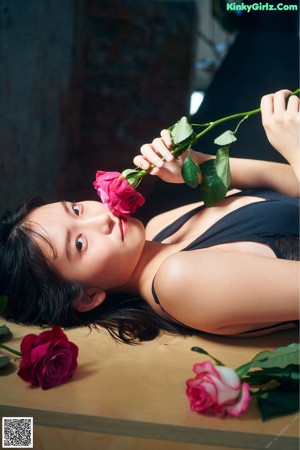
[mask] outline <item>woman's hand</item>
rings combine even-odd
[[[183,179],[181,173],[181,167],[188,151],[186,151],[176,159],[172,153],[172,142],[169,130],[165,129],[161,131],[160,137],[156,138],[149,144],[144,144],[141,148],[141,154],[136,156],[133,160],[134,164],[144,170],[149,170],[152,164],[156,167],[151,170],[150,174],[158,176],[165,182],[178,183],[183,183]],[[211,156],[205,155],[201,153],[190,150],[193,160],[199,165]]]
[[[157,166],[150,171],[150,174],[158,176],[163,180],[167,182],[178,183],[182,183],[183,181],[181,174],[181,166],[182,164],[181,157],[176,160],[171,152],[172,148],[172,142],[169,130],[161,130],[160,137],[155,138],[150,144],[144,144],[141,148],[141,155],[136,156],[133,161],[135,165],[145,170],[149,170],[152,165]]]
[[[299,181],[300,181],[300,101],[297,95],[293,95],[288,98],[290,91],[286,90],[282,90],[272,94],[266,95],[262,97],[261,104],[262,123],[268,139],[270,143],[291,165]]]

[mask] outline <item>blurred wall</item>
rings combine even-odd
[[[270,10],[257,10],[242,14],[237,36],[206,92],[205,98],[198,111],[192,119],[197,123],[212,120],[240,112],[259,108],[262,95],[287,88],[293,91],[299,87],[299,1],[289,1],[289,8],[294,5],[295,9],[274,11]],[[278,161],[283,161],[282,157],[268,142],[261,121],[261,114],[251,117],[241,125],[237,134],[238,141],[231,146],[230,151],[231,156]],[[216,148],[212,143],[217,136],[227,129],[234,129],[238,122],[225,123],[205,136],[194,148],[200,151],[215,152]],[[254,3],[250,0],[245,0],[246,4],[250,5]]]
[[[68,196],[72,194],[80,197],[89,198],[97,193],[91,191],[91,185],[97,169],[121,171],[126,168],[133,166],[132,159],[140,151],[140,146],[157,136],[162,128],[171,125],[183,115],[188,114],[191,91],[197,18],[195,1],[119,0],[86,0],[86,28],[84,54],[84,69],[82,89],[81,128],[81,145],[76,154],[76,164],[70,167],[73,176],[67,176],[66,180],[72,179],[74,185],[66,184],[65,191]],[[152,177],[146,177],[140,187],[144,193],[151,189]]]
[[[238,32],[236,38],[214,76],[205,93],[204,100],[196,113],[191,119],[192,123],[204,123],[237,113],[258,108],[263,95],[285,88],[296,90],[299,86],[299,1],[289,1],[290,10],[253,10],[249,13],[245,12],[240,16]],[[230,146],[230,155],[236,157],[277,161],[284,161],[282,157],[268,142],[261,121],[261,114],[253,115],[241,125],[237,134],[238,141]],[[199,201],[200,193],[198,188],[193,189],[186,186],[167,184],[157,179],[147,199],[147,208],[142,208],[145,221],[155,214],[188,203]],[[239,120],[223,123],[202,137],[193,149],[206,153],[215,154],[218,147],[213,144],[214,139],[227,129],[234,130]],[[254,1],[244,0],[245,4],[252,5]]]
[[[132,166],[132,159],[143,143],[153,139],[163,127],[170,125],[181,116],[188,113],[197,15],[194,1],[102,0],[0,0],[0,188],[1,210],[14,206],[35,194],[42,194],[48,202],[60,198],[75,199],[90,198],[95,194],[92,184],[96,169],[121,170]],[[142,189],[151,189],[150,179]]]
[[[0,187],[1,209],[18,204],[33,194],[42,194],[51,199],[57,195],[61,173],[62,159],[68,145],[70,131],[66,125],[70,106],[72,73],[74,66],[74,53],[75,3],[71,0],[34,1],[12,0],[0,0],[0,174]]]

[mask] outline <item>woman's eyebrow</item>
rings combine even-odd
[[[71,257],[71,253],[72,255],[71,248],[71,234],[69,229],[68,228],[66,232],[65,243],[65,253],[67,257],[67,259],[70,263]],[[63,200],[62,202],[61,200],[61,204],[65,211],[68,215],[71,215],[71,213],[66,201]]]

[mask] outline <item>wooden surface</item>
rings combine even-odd
[[[39,388],[32,388],[17,376],[17,367],[12,373],[1,376],[0,395],[0,412],[2,417],[33,417],[35,450],[102,449],[116,450],[135,449],[193,450],[200,448],[204,450],[227,449],[298,449],[299,415],[294,414],[262,422],[254,399],[246,412],[238,418],[220,418],[201,415],[191,411],[185,392],[185,381],[193,376],[192,367],[194,363],[209,359],[190,350],[193,345],[201,346],[234,369],[249,360],[258,352],[298,341],[298,330],[281,332],[259,338],[245,339],[206,336],[185,338],[178,336],[165,335],[154,341],[137,346],[128,346],[114,342],[105,332],[90,331],[82,328],[67,331],[68,338],[79,346],[79,367],[69,383],[44,391]],[[32,332],[40,333],[39,329],[7,324],[13,333],[13,339],[7,344],[18,350],[22,336]]]

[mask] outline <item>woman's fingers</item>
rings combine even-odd
[[[290,94],[291,92],[292,91],[284,90],[280,90],[274,94],[274,114],[276,119],[279,120],[283,120],[284,115],[286,111],[286,100]]]
[[[135,166],[139,167],[144,170],[146,170],[150,169],[151,164],[141,155],[138,155],[134,157],[133,162],[135,165]]]
[[[147,170],[153,165],[159,168],[162,168],[164,164],[163,158],[164,156],[166,160],[170,160],[170,158],[166,151],[158,141],[153,144],[144,144],[141,148],[141,155],[136,156],[133,161],[135,165]],[[173,159],[172,154],[171,157]]]
[[[262,119],[263,123],[267,123],[273,115],[274,111],[274,94],[270,94],[262,97],[260,106],[261,108]]]
[[[162,167],[163,166],[163,162],[161,158],[157,153],[153,145],[151,144],[144,144],[141,148],[141,152],[145,159],[151,164],[153,164],[158,167]]]
[[[291,165],[298,180],[300,180],[299,165],[299,129],[300,119],[299,106],[300,102],[298,96],[294,95],[290,96],[291,92],[285,89],[275,93],[264,96],[261,101],[262,122],[266,133],[267,138],[270,143],[286,160]]]
[[[166,129],[163,129],[160,134],[167,148],[171,148],[172,147],[172,143],[170,131]]]
[[[268,124],[273,118],[277,121],[282,121],[284,118],[287,111],[290,114],[294,114],[298,112],[300,103],[298,96],[294,95],[290,96],[291,91],[284,89],[279,91],[274,94],[269,94],[262,97],[261,102],[261,111],[263,123]]]
[[[144,144],[141,148],[141,155],[136,156],[133,161],[135,165],[143,169],[147,170],[153,165],[159,168],[163,167],[165,161],[170,162],[175,158],[172,154],[169,149],[172,145],[171,137],[168,130],[161,130],[161,138],[155,138],[151,144]]]
[[[288,113],[293,115],[299,113],[300,107],[300,100],[297,95],[292,95],[288,100],[287,109]]]
[[[171,161],[174,159],[173,156],[167,147],[165,142],[163,138],[155,138],[152,143],[152,147],[155,153],[159,154],[161,156],[167,160],[165,161]]]

